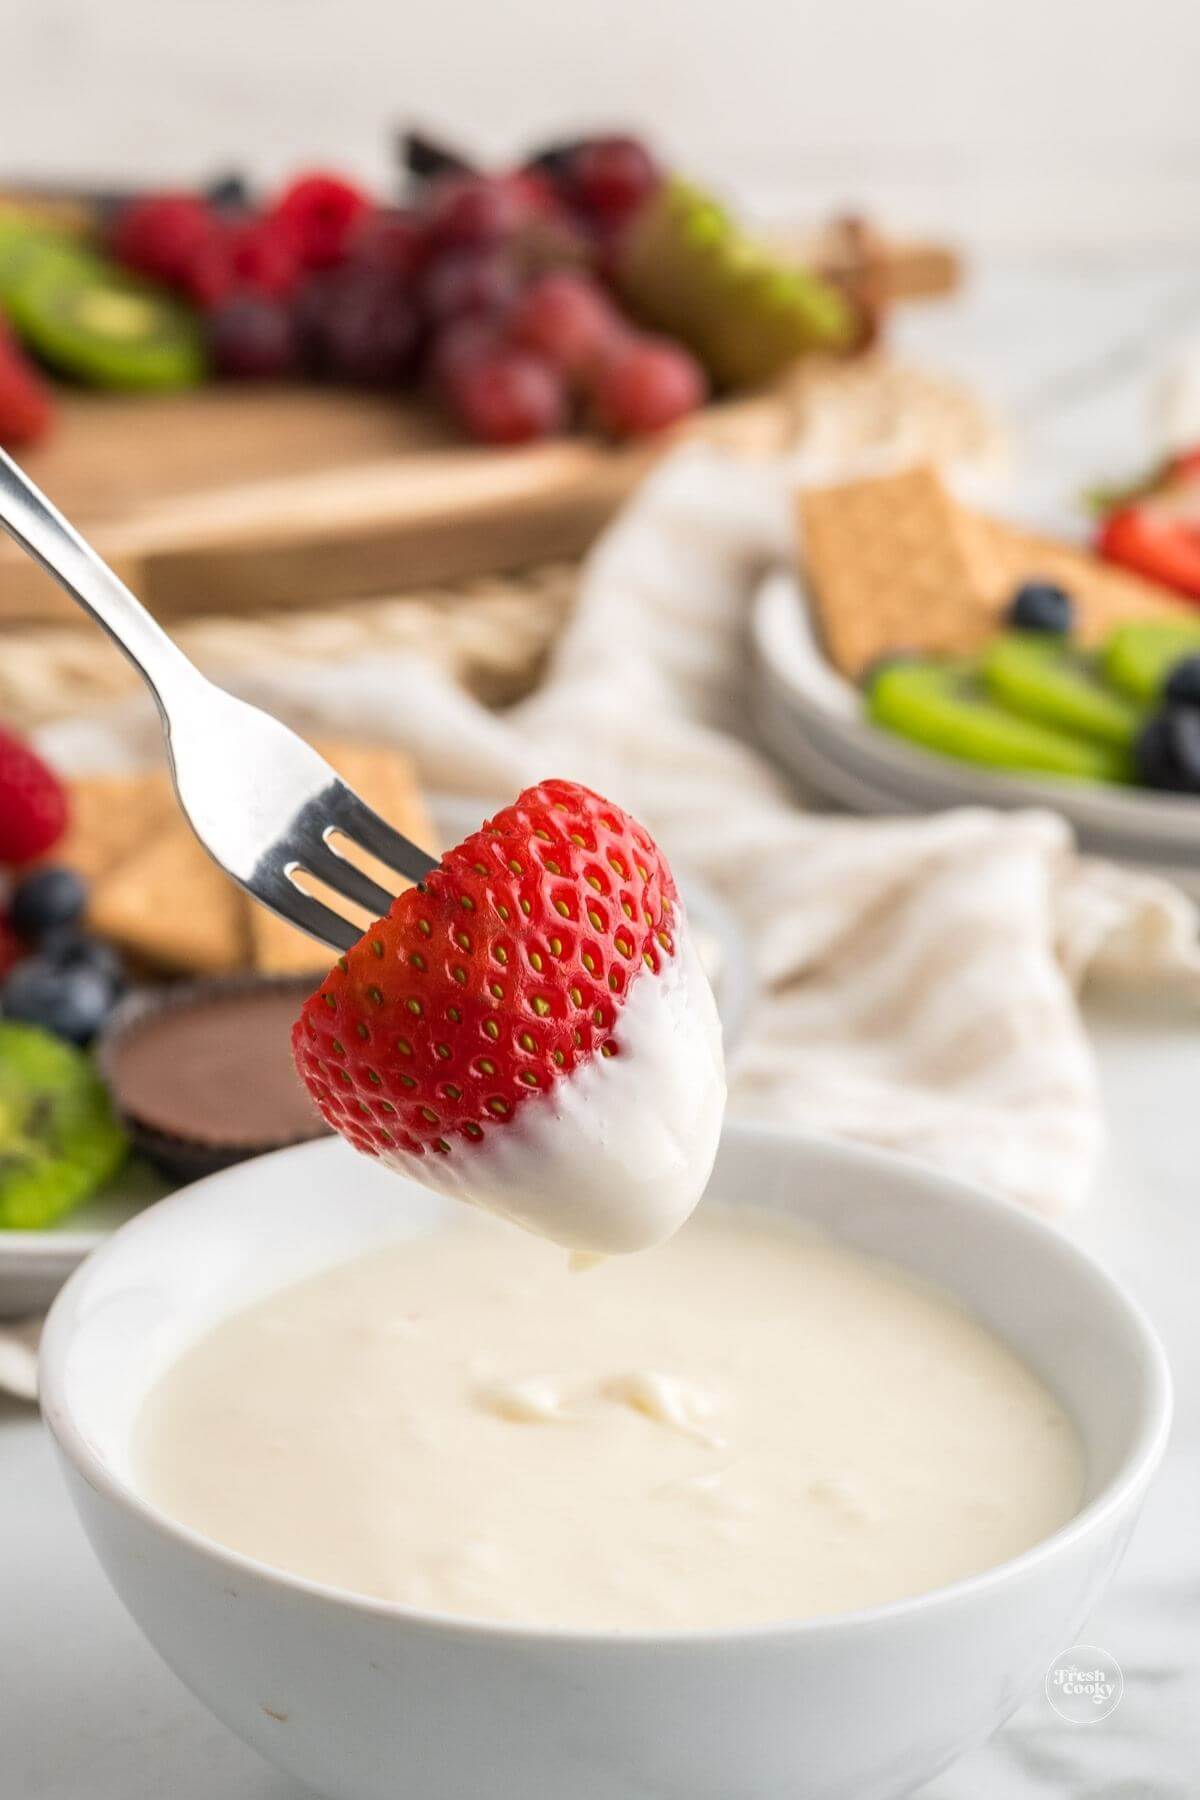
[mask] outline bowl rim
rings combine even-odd
[[[832,1158],[881,1179],[896,1171],[965,1206],[991,1216],[1038,1248],[1052,1247],[1074,1264],[1138,1341],[1145,1398],[1131,1445],[1105,1486],[1059,1528],[1014,1557],[931,1590],[848,1612],[721,1627],[607,1630],[549,1624],[526,1624],[448,1613],[367,1595],[291,1572],[229,1547],[172,1518],[115,1473],[90,1444],[72,1414],[64,1389],[67,1353],[78,1314],[95,1270],[122,1253],[122,1238],[139,1231],[161,1207],[186,1206],[199,1190],[267,1160],[327,1155],[340,1141],[329,1137],[278,1150],[189,1184],[130,1219],[75,1270],[54,1300],[43,1331],[39,1356],[40,1407],[44,1422],[61,1455],[90,1488],[159,1539],[197,1555],[224,1571],[341,1611],[395,1623],[401,1628],[516,1647],[551,1643],[594,1652],[655,1649],[667,1653],[708,1650],[732,1643],[752,1645],[873,1629],[968,1603],[980,1594],[1031,1573],[1098,1532],[1142,1495],[1164,1453],[1173,1417],[1173,1385],[1165,1350],[1143,1307],[1099,1261],[1048,1220],[982,1186],[947,1173],[906,1154],[759,1121],[726,1118],[721,1139],[776,1146],[793,1155]]]

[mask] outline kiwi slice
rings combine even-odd
[[[1015,714],[1118,748],[1130,749],[1146,717],[1145,709],[1104,683],[1094,660],[1060,638],[1037,632],[1010,632],[997,638],[982,658],[982,678],[990,696]]]
[[[1129,752],[1022,716],[997,703],[986,691],[977,662],[893,661],[880,667],[868,683],[867,710],[872,722],[926,748],[960,759],[999,769],[1109,782],[1124,782],[1133,778]]]
[[[12,1022],[0,1022],[0,1228],[35,1229],[44,1227],[88,1198],[119,1167],[128,1145],[101,1081],[86,1054],[35,1027]]]
[[[191,310],[165,292],[77,249],[35,255],[12,285],[6,303],[13,324],[28,346],[44,361],[59,372],[94,385],[122,389],[173,389],[197,384],[205,374],[205,358],[200,324]]]
[[[1105,678],[1116,688],[1138,701],[1149,705],[1157,700],[1171,668],[1184,657],[1200,652],[1200,621],[1181,619],[1132,621],[1115,627],[1103,646],[1100,661]]]
[[[767,381],[806,350],[848,348],[859,325],[847,298],[821,277],[779,257],[747,235],[709,195],[685,182],[669,181],[640,210],[622,241],[616,274],[624,298],[643,320],[687,343],[719,385],[739,388]]]
[[[47,227],[44,221],[18,209],[0,206],[0,307],[7,308],[10,295],[36,261],[48,255],[73,255],[84,261],[91,260],[84,249],[70,238]]]

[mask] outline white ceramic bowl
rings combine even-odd
[[[840,1618],[704,1633],[617,1636],[479,1623],[429,1614],[324,1588],[223,1549],[168,1519],[139,1496],[130,1472],[130,1431],[145,1392],[181,1348],[221,1316],[282,1284],[380,1243],[439,1229],[450,1206],[328,1140],[242,1165],[175,1195],[130,1223],[72,1277],[53,1309],[42,1351],[43,1404],[84,1526],[120,1597],[166,1661],[227,1725],[293,1777],[336,1800],[527,1800],[542,1793],[580,1800],[778,1800],[881,1800],[906,1793],[999,1726],[1076,1636],[1120,1559],[1168,1432],[1169,1380],[1160,1346],[1139,1311],[1095,1264],[1051,1228],[1008,1205],[900,1159],[762,1128],[728,1127],[710,1192],[778,1207],[948,1287],[1015,1347],[1056,1392],[1083,1435],[1089,1472],[1084,1507],[1066,1527],[1015,1560],[943,1590]]]

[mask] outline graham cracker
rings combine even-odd
[[[169,778],[164,769],[140,773],[88,776],[71,779],[68,784],[71,810],[67,833],[55,849],[51,860],[74,867],[92,884],[153,835],[174,814],[175,802]]]
[[[981,649],[1002,626],[1004,613],[1016,589],[1025,582],[1043,578],[1061,585],[1074,599],[1077,637],[1087,645],[1101,640],[1116,624],[1131,619],[1178,616],[1184,604],[1167,589],[1107,563],[1077,546],[1032,534],[957,506],[933,467],[921,466],[896,474],[802,493],[799,502],[804,562],[814,608],[829,658],[842,672],[855,679],[878,657],[902,651],[935,656],[969,655]]]
[[[932,466],[918,466],[895,474],[802,492],[799,503],[804,560],[815,607],[829,657],[846,674],[857,677],[877,657],[903,648],[953,656],[974,648],[992,627],[987,572],[981,565],[981,547]]]
[[[435,854],[434,830],[425,808],[410,759],[400,751],[353,741],[315,741],[314,746],[354,791],[395,828]],[[272,974],[321,974],[332,964],[334,953],[257,903],[244,900],[251,959],[255,969]],[[390,868],[365,855],[355,858],[363,869],[392,892],[408,885]]]
[[[180,812],[175,807],[153,835],[100,878],[93,890],[90,917],[91,927],[129,953],[172,972],[220,974],[245,966],[249,950],[242,893],[205,853]]]
[[[1063,587],[1074,600],[1074,633],[1085,644],[1096,644],[1119,623],[1140,619],[1177,617],[1189,608],[1172,591],[1093,555],[1081,547],[1023,531],[991,518],[965,514],[968,531],[973,535],[981,564],[990,570],[989,581],[994,628],[1015,590],[1025,582],[1044,578]]]

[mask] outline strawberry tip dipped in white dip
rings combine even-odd
[[[577,1252],[600,1255],[641,1249],[670,1236],[693,1211],[712,1170],[726,1097],[719,1019],[669,867],[645,830],[619,808],[580,785],[552,779],[529,789],[443,858],[420,887],[408,890],[338,963],[304,1008],[292,1037],[297,1067],[327,1122],[359,1149],[431,1187],[487,1208]]]

